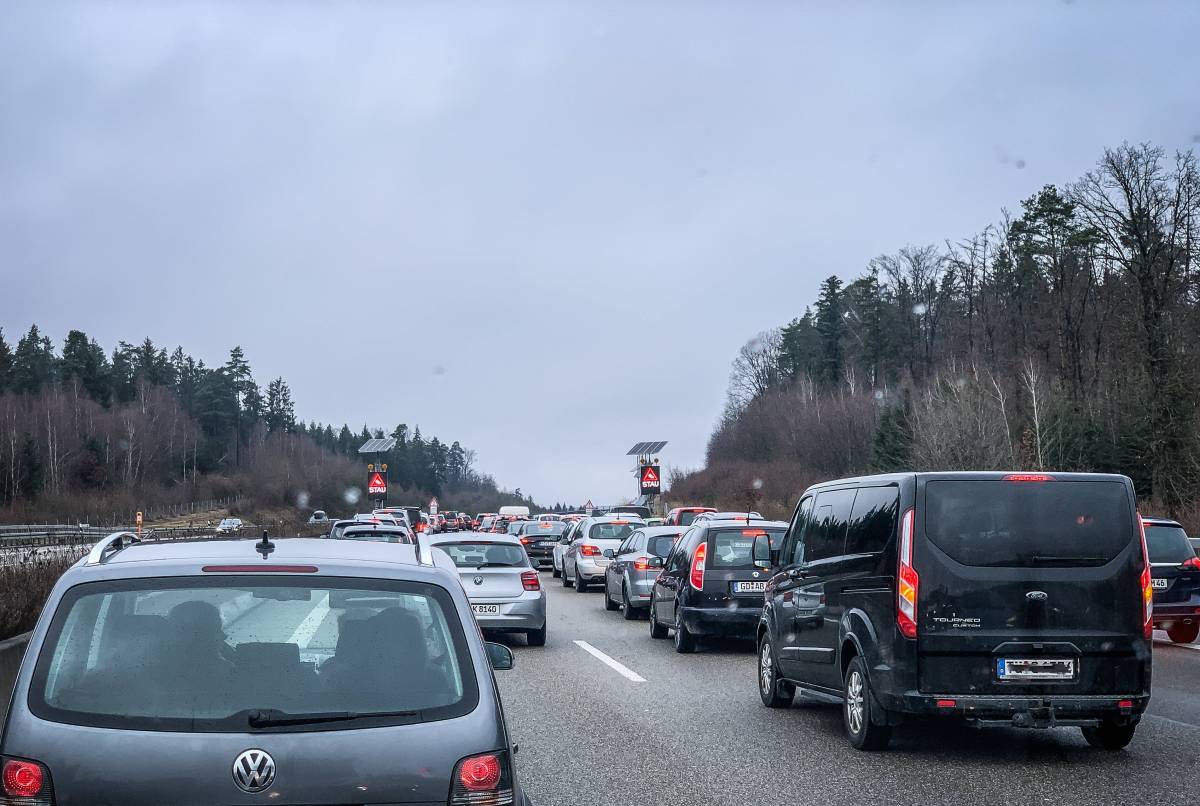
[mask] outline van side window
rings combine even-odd
[[[814,496],[808,496],[800,502],[788,531],[786,541],[781,553],[781,562],[785,565],[797,565],[801,563],[803,555],[804,531],[809,522],[812,511],[814,500]]]
[[[880,553],[894,534],[899,505],[899,489],[893,486],[860,488],[854,502],[846,538],[845,555]]]
[[[834,490],[818,493],[815,505],[815,514],[809,527],[805,533],[804,562],[811,562],[841,555],[843,552],[848,524],[857,489]]]

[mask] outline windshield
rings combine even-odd
[[[412,542],[406,533],[396,531],[389,529],[362,529],[348,528],[335,535],[336,539],[350,540],[371,541],[408,544]]]
[[[458,567],[502,566],[523,567],[529,566],[527,554],[521,546],[483,541],[440,543],[436,546],[447,553]]]
[[[1019,482],[994,480],[930,481],[926,486],[924,520],[925,533],[935,545],[959,563],[976,566],[1032,567],[1062,565],[1096,566],[1106,564],[1137,537],[1126,486],[1116,481],[1077,482],[1073,481]]]
[[[256,710],[292,713],[417,711],[417,716],[397,718],[401,721],[436,720],[468,711],[475,696],[475,683],[463,632],[449,595],[442,587],[419,583],[317,577],[303,580],[222,576],[203,578],[128,580],[80,585],[69,591],[56,612],[37,664],[30,702],[39,714],[59,721],[135,730],[250,731],[249,718]]]
[[[765,529],[752,528],[748,529],[729,529],[710,531],[709,539],[711,550],[706,561],[709,568],[744,569],[753,568],[753,546],[756,538],[764,534],[768,535],[771,549],[779,549],[786,530],[782,527]]]
[[[653,536],[648,539],[647,546],[647,550],[650,554],[661,557],[665,557],[673,546],[679,539],[679,534],[674,535],[667,535]]]
[[[1168,563],[1177,564],[1188,560],[1196,556],[1184,530],[1178,526],[1154,525],[1146,524],[1145,529],[1147,548],[1151,563]]]
[[[604,522],[591,525],[587,537],[591,540],[622,540],[632,533],[633,529],[642,525],[626,522]]]
[[[686,526],[691,526],[700,512],[692,510],[685,510],[679,514],[679,525]]]
[[[541,521],[534,523],[528,523],[524,525],[521,534],[531,536],[540,536],[553,537],[561,534],[566,530],[567,525],[558,521]]]

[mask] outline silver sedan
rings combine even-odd
[[[610,611],[622,608],[625,620],[635,620],[640,613],[648,612],[652,589],[660,569],[649,566],[648,561],[653,557],[665,557],[680,536],[689,527],[679,526],[649,526],[635,530],[616,550],[606,549],[604,553],[612,552],[611,560],[605,571],[605,609]]]
[[[525,549],[517,537],[501,534],[459,532],[420,538],[423,543],[444,551],[454,562],[480,628],[486,631],[509,632],[524,632],[530,646],[544,646],[547,630],[545,590],[541,586],[538,571],[532,567]]]

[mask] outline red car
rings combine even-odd
[[[697,515],[706,512],[713,512],[718,511],[712,507],[681,507],[670,510],[666,517],[666,525],[675,526],[690,526]]]

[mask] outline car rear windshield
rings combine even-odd
[[[1108,563],[1136,538],[1127,486],[1117,481],[1071,481],[941,480],[926,484],[924,519],[925,534],[930,541],[954,560],[965,565],[1003,567],[1045,567],[1096,566]]]
[[[446,552],[458,567],[502,566],[523,567],[528,566],[526,551],[520,546],[484,541],[474,542],[440,543],[436,546]]]
[[[588,534],[588,539],[597,540],[597,539],[608,540],[622,540],[630,535],[635,527],[635,524],[624,522],[604,522],[591,525]]]
[[[695,519],[700,513],[699,511],[685,510],[679,514],[679,525],[685,526],[689,526],[693,523]]]
[[[1181,563],[1196,556],[1184,530],[1180,526],[1157,525],[1145,524],[1145,530],[1147,547],[1151,563]]]
[[[411,544],[408,534],[390,529],[357,529],[350,527],[341,532],[337,537],[346,540],[370,541],[394,543]]]
[[[69,590],[57,609],[37,661],[28,702],[37,716],[54,721],[118,729],[196,732],[238,732],[358,728],[444,719],[470,712],[479,699],[464,631],[448,591],[427,583],[324,577],[221,576],[124,580],[83,584]],[[288,716],[301,717],[296,724],[278,724]]]
[[[557,521],[541,521],[526,524],[523,530],[523,535],[534,536],[556,536],[562,534],[567,527],[567,524]]]
[[[710,533],[710,547],[706,562],[709,568],[748,569],[753,567],[753,547],[755,539],[761,535],[768,535],[772,549],[781,548],[783,536],[786,530],[782,527],[765,529],[755,528],[736,528],[715,530]]]
[[[670,551],[679,538],[678,534],[673,535],[661,535],[648,538],[647,550],[650,554],[661,557],[665,557]]]

